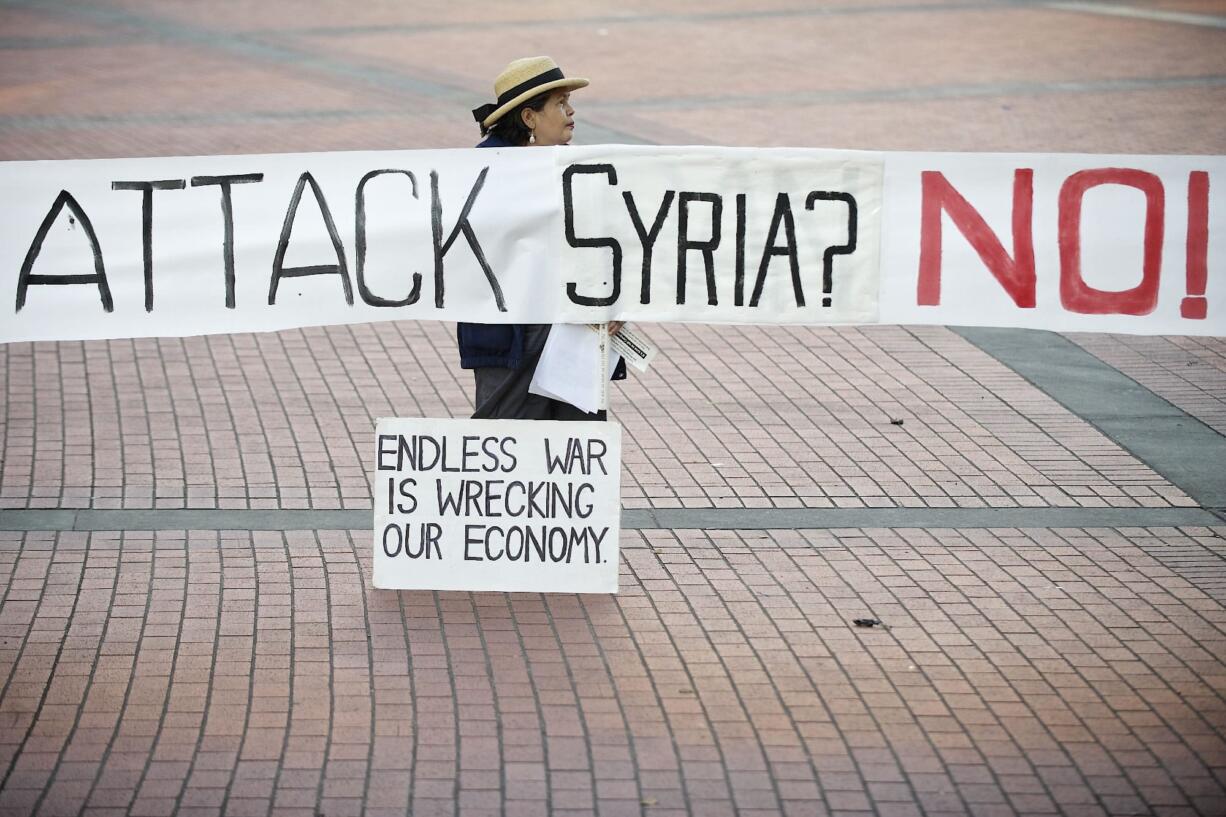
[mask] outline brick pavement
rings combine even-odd
[[[645,329],[662,350],[660,364],[616,391],[614,412],[626,429],[626,507],[1121,507],[1194,505],[1183,492],[973,345],[944,328],[865,327],[854,329],[673,326]],[[254,335],[0,346],[0,378],[7,393],[28,398],[7,401],[4,429],[5,464],[0,472],[0,507],[191,508],[368,508],[371,503],[364,464],[374,420],[381,416],[463,416],[471,411],[471,375],[456,367],[452,327],[443,323],[388,323]],[[1222,370],[1222,340],[1197,340]]]
[[[1226,529],[1030,530],[657,531],[623,535],[622,590],[616,597],[371,591],[369,532],[2,534],[4,711],[0,765],[10,769],[0,800],[12,812],[171,814],[453,813],[752,814],[1216,813],[1226,797],[1226,616],[1219,582],[1207,587],[1198,565],[1214,564],[1220,579]],[[877,617],[885,628],[856,628],[855,617]]]
[[[726,509],[732,513],[955,508],[978,514],[973,527],[625,531],[618,596],[383,592],[371,589],[369,536],[359,531],[0,531],[0,813],[9,814],[738,814],[1226,814],[1226,526],[1154,528],[1145,510],[1196,511],[1199,485],[1179,485],[962,335],[943,328],[649,326],[664,355],[653,372],[618,389],[612,414],[626,427],[624,505],[634,511]],[[1218,0],[1091,4],[913,0],[522,3],[187,2],[14,0],[0,4],[0,159],[25,159],[466,146],[476,138],[467,113],[510,57],[543,52],[595,82],[578,97],[580,140],[952,150],[1222,153],[1226,140],[1213,120],[1226,88],[1226,6]],[[472,406],[448,324],[404,322],[243,336],[0,346],[0,515],[4,509],[301,509],[304,526],[324,509],[370,507],[364,457],[375,416],[463,416]],[[1219,433],[1226,431],[1226,340],[1070,335],[1080,347]],[[992,522],[1017,509],[1124,512],[1135,524],[1019,528]],[[855,628],[856,617],[880,618],[885,628]]]

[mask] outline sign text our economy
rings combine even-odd
[[[378,420],[373,478],[374,509],[373,576],[377,588],[554,592],[617,592],[620,518],[620,427],[616,423],[432,418],[385,418]]]

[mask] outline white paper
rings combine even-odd
[[[571,404],[585,412],[592,413],[607,408],[607,387],[608,367],[607,334],[595,331],[587,324],[554,324],[551,329],[529,386],[529,392]]]

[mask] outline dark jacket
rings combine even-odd
[[[457,326],[457,338],[462,368],[495,367],[519,369],[523,364],[525,324],[487,324],[459,322]],[[475,147],[482,148],[498,148],[515,146],[491,134]],[[624,379],[626,375],[625,361],[620,361],[612,375],[612,379]]]

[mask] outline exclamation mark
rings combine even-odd
[[[1207,171],[1194,171],[1189,174],[1188,193],[1188,215],[1186,261],[1187,296],[1181,301],[1181,317],[1189,319],[1205,319],[1207,314],[1207,300],[1205,296],[1207,281],[1208,209],[1209,180]]]

